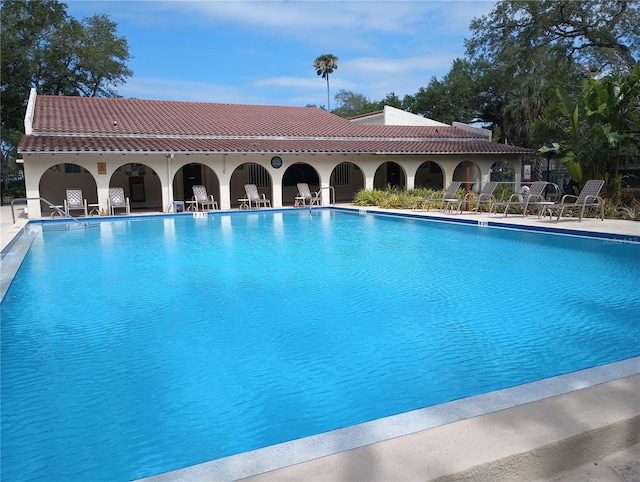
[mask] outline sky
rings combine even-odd
[[[313,62],[319,55],[332,54],[338,58],[338,69],[329,76],[331,109],[336,108],[334,96],[341,89],[364,95],[371,101],[379,101],[392,92],[401,97],[414,94],[434,77],[440,79],[449,71],[454,59],[465,56],[464,40],[470,37],[469,24],[472,19],[489,13],[495,5],[493,1],[476,0],[408,1],[349,0],[335,1],[284,1],[272,0],[248,1],[88,0],[65,0],[68,14],[79,20],[97,14],[105,14],[117,24],[117,36],[127,38],[131,58],[127,65],[135,74],[117,88],[119,95],[128,98],[225,103],[327,107],[327,83],[314,71]]]

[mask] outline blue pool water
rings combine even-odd
[[[34,242],[1,306],[2,480],[130,480],[354,424],[639,355],[640,245],[574,237],[319,210],[269,213],[214,214],[202,219],[182,216],[102,222],[88,228],[45,226]]]

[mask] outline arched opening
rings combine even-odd
[[[230,205],[233,207],[240,207],[242,203],[241,199],[244,199],[246,195],[244,187],[245,184],[255,184],[260,194],[265,194],[266,199],[273,200],[272,191],[272,180],[268,171],[261,164],[248,162],[240,165],[234,171],[230,179]]]
[[[109,187],[123,187],[125,196],[129,198],[131,210],[159,212],[163,212],[162,199],[162,189],[161,182],[156,172],[151,168],[144,164],[130,163],[121,166],[114,172],[110,180]]]
[[[490,180],[498,182],[513,183],[515,178],[513,168],[511,164],[507,161],[498,161],[492,164],[490,171]]]
[[[97,185],[95,179],[91,173],[84,168],[74,163],[61,163],[52,166],[44,172],[40,179],[39,186],[40,197],[58,206],[62,206],[66,197],[66,189],[81,189],[83,198],[86,199],[88,204],[98,204]],[[41,215],[49,215],[52,211],[48,204],[41,203]]]
[[[209,167],[200,163],[188,163],[181,167],[174,176],[172,185],[174,201],[190,201],[193,196],[193,185],[204,185],[208,195],[213,195],[215,200],[220,201],[220,184],[217,174]]]
[[[463,161],[456,166],[453,176],[453,181],[459,181],[463,183],[462,186],[466,191],[480,192],[482,186],[480,185],[481,179],[481,172],[479,167],[475,164],[469,161]]]
[[[374,188],[381,190],[387,189],[389,187],[402,190],[406,189],[406,176],[401,166],[394,162],[389,161],[382,164],[378,167],[374,176]]]
[[[282,180],[282,193],[283,205],[293,205],[298,192],[297,187],[297,183],[307,183],[312,192],[318,191],[320,187],[320,180],[317,171],[310,165],[306,163],[294,163],[284,172]]]
[[[436,163],[432,161],[426,161],[420,165],[416,172],[415,179],[415,188],[423,188],[435,190],[439,190],[444,188],[444,174],[442,168]]]
[[[351,162],[344,162],[337,165],[333,170],[330,177],[330,186],[334,186],[335,202],[352,202],[357,192],[365,187],[364,177],[360,168],[355,164]]]

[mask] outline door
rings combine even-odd
[[[196,163],[191,163],[193,164],[188,164],[183,167],[183,178],[184,200],[191,200],[193,193],[192,188],[194,185],[198,185],[202,184],[202,178],[201,165]]]

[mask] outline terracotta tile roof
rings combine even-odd
[[[242,153],[350,153],[421,154],[485,154],[496,153],[509,154],[529,152],[522,148],[480,140],[431,140],[339,139],[272,139],[222,138],[217,139],[203,138],[130,137],[104,137],[82,136],[75,137],[59,136],[25,136],[20,145],[20,152],[178,152],[223,153],[235,152]]]
[[[449,126],[403,126],[359,125],[318,108],[202,103],[129,99],[50,96],[37,96],[32,125],[32,135],[24,136],[19,145],[19,152],[199,152],[215,153],[222,152],[406,153],[525,153],[528,149],[488,142],[475,134]]]

